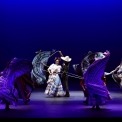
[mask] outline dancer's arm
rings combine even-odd
[[[117,67],[109,73],[107,72],[105,72],[105,75],[110,75],[117,71],[119,69],[120,65]]]
[[[59,51],[59,54],[62,56],[60,57],[64,57],[61,51]]]

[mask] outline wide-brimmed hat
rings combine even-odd
[[[72,59],[68,56],[64,56],[66,57],[61,57],[61,59],[67,62],[70,62]]]

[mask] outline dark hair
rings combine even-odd
[[[55,57],[54,61],[58,60],[61,61],[61,58],[59,57]]]

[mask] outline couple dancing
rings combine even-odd
[[[69,69],[70,62],[72,59],[68,56],[61,56],[61,59],[59,58],[55,58],[55,63],[51,64],[48,69],[49,75],[47,82],[47,86],[45,92],[45,94],[53,97],[62,97],[60,96],[68,97],[70,96],[69,92],[68,83],[68,77],[67,73]],[[60,62],[62,59],[63,63],[61,67]],[[65,89],[65,93],[64,91]]]

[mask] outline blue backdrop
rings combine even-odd
[[[1,0],[0,3],[0,70],[3,70],[9,60],[14,57],[24,58],[32,60],[35,55],[35,51],[42,49],[43,50],[50,50],[52,49],[61,50],[64,55],[69,55],[72,59],[71,65],[75,63],[79,63],[89,50],[94,51],[101,51],[110,50],[111,56],[106,69],[108,72],[114,68],[120,63],[122,55],[122,0]],[[70,72],[73,72],[72,67]]]

